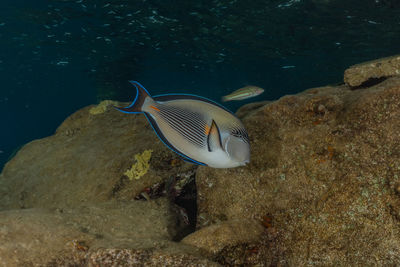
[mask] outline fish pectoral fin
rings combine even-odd
[[[212,122],[209,132],[207,136],[207,140],[208,150],[210,152],[212,152],[218,149],[223,149],[222,146],[220,133],[218,127],[213,119]]]

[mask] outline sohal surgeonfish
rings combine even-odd
[[[220,105],[206,98],[198,96],[186,94],[168,94],[151,97],[145,88],[139,82],[130,81],[136,87],[137,93],[135,100],[126,108],[115,107],[120,111],[127,113],[143,113],[146,117],[156,133],[166,146],[177,153],[185,160],[197,164],[204,165],[216,168],[229,168],[246,165],[250,160],[250,148],[248,135],[241,121],[231,112]]]

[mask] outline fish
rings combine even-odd
[[[162,142],[169,148],[180,156],[184,160],[195,164],[207,166],[214,168],[232,168],[240,166],[244,166],[250,162],[250,145],[248,133],[240,120],[231,112],[219,104],[204,97],[190,94],[164,94],[155,96],[151,96],[145,88],[137,81],[129,81],[136,89],[136,96],[132,103],[126,107],[121,107],[113,106],[119,111],[130,114],[136,114],[141,113],[145,116],[155,132]]]
[[[264,89],[260,88],[260,87],[248,85],[237,90],[228,95],[222,97],[222,101],[225,102],[235,100],[242,100],[253,97],[259,95],[264,92]]]

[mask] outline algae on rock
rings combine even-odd
[[[108,106],[114,105],[117,106],[119,105],[119,103],[118,101],[108,100],[102,100],[97,106],[93,107],[89,110],[89,113],[93,115],[101,114],[105,112],[107,110]]]
[[[124,173],[130,180],[135,179],[139,179],[149,171],[150,166],[149,162],[153,151],[149,149],[135,155],[134,157],[136,161],[132,166],[130,169],[129,169]]]

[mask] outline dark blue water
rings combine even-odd
[[[32,140],[53,134],[56,128],[65,118],[78,109],[103,99],[130,100],[134,93],[127,80],[138,80],[153,94],[172,92],[198,94],[218,101],[224,95],[245,85],[251,84],[265,88],[266,92],[261,96],[241,102],[228,103],[227,107],[233,110],[250,101],[271,100],[312,87],[341,82],[344,69],[353,64],[372,59],[400,53],[400,7],[398,1],[382,0],[347,1],[337,0],[235,1],[177,1],[146,0],[134,1],[90,1],[2,0],[0,11],[0,120],[2,129],[0,133],[0,168],[20,146]]]

